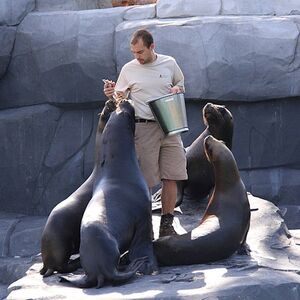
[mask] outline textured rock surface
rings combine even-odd
[[[96,107],[101,107],[104,100],[101,78],[115,79],[122,65],[132,58],[128,45],[131,32],[139,27],[147,27],[154,33],[158,52],[173,55],[183,69],[186,80],[186,96],[190,131],[182,135],[186,147],[202,131],[201,110],[204,104],[209,101],[228,105],[235,118],[235,128],[233,150],[248,190],[254,194],[268,199],[280,205],[298,204],[300,187],[299,179],[300,165],[299,158],[298,117],[300,93],[300,62],[299,41],[300,15],[296,15],[298,4],[293,1],[235,1],[222,1],[223,14],[240,13],[256,9],[255,15],[272,11],[283,15],[283,4],[287,12],[294,8],[294,15],[281,17],[267,16],[221,16],[163,19],[152,18],[158,5],[173,4],[168,8],[183,11],[193,6],[195,13],[202,7],[204,2],[163,1],[155,5],[97,10],[29,13],[18,27],[0,26],[0,39],[5,46],[0,49],[0,107],[0,131],[4,146],[0,150],[3,159],[0,163],[0,179],[3,185],[0,196],[0,205],[7,211],[37,214],[47,214],[55,204],[67,197],[87,178],[93,166],[95,126],[97,122]],[[211,1],[203,8],[213,10],[218,3]],[[52,1],[53,8],[61,2]],[[0,5],[6,5],[8,1],[2,1]],[[89,3],[77,0],[78,4]],[[18,181],[18,188],[13,184]]]
[[[116,79],[116,73],[114,59],[114,27],[122,21],[122,12],[126,9],[121,7],[116,9],[94,10],[75,12],[70,11],[66,12],[36,13],[29,14],[19,27],[9,70],[0,84],[0,107],[12,107],[38,103],[53,102],[65,103],[92,102],[104,98],[99,86],[102,77]]]
[[[7,294],[7,287],[9,286],[0,284],[0,299],[2,300],[2,299],[4,300],[6,298]]]
[[[154,18],[156,15],[156,6],[155,4],[151,4],[149,5],[145,5],[141,6],[131,7],[125,12],[124,16],[124,20],[133,20],[150,19]]]
[[[221,102],[227,106],[233,114],[234,122],[233,151],[248,191],[257,196],[264,197],[280,205],[287,204],[299,204],[300,183],[299,181],[300,175],[300,156],[296,153],[300,153],[300,142],[297,137],[298,119],[298,113],[300,109],[300,101],[296,99],[282,100],[252,103],[234,102]],[[202,119],[202,109],[207,100],[200,104],[199,101],[187,101],[187,112],[190,131],[182,135],[184,143],[187,147],[203,131],[204,127]]]
[[[34,210],[33,192],[38,188],[37,181],[49,143],[53,137],[57,124],[57,120],[60,115],[60,111],[47,105],[39,107],[33,107],[1,111],[0,116],[0,131],[3,138],[0,152],[2,158],[0,175],[1,181],[6,183],[2,186],[2,195],[6,195],[1,199],[2,207],[10,208],[14,211],[27,212]],[[5,134],[10,131],[12,134]]]
[[[56,204],[64,199],[76,189],[89,175],[93,166],[95,129],[98,121],[97,113],[100,111],[102,104],[98,104],[99,108],[94,109],[66,108],[59,108],[49,105],[41,105],[23,108],[0,111],[0,134],[4,137],[0,152],[3,159],[0,165],[0,178],[3,185],[2,192],[0,196],[2,206],[8,211],[32,214],[47,214]],[[299,100],[283,100],[254,103],[238,102],[225,103],[233,114],[235,126],[233,141],[233,151],[238,163],[243,178],[248,190],[252,193],[261,197],[268,196],[268,199],[279,205],[299,203],[300,184],[299,179],[300,174],[299,159],[300,144],[297,138],[298,122]],[[186,147],[203,131],[202,110],[207,101],[191,101],[187,100],[187,111],[190,131],[182,135]],[[7,135],[8,131],[15,134]],[[14,185],[18,181],[18,188]]]
[[[111,2],[111,0],[36,0],[36,10],[39,11],[52,11],[73,10],[84,10],[91,9],[108,8],[112,7]]]
[[[127,8],[122,8],[76,12],[42,13],[30,14],[19,27],[10,66],[6,76],[0,83],[0,106],[7,107],[46,102],[74,103],[98,101],[100,92],[98,83],[102,77],[115,79],[117,75],[115,66],[119,72],[122,65],[132,58],[128,45],[131,33],[139,27],[147,26],[151,29],[157,41],[157,51],[164,53],[168,53],[176,58],[186,76],[186,98],[244,101],[253,101],[298,96],[300,92],[300,70],[299,45],[298,41],[300,24],[300,16],[284,17],[220,17],[216,18],[210,17],[167,20],[148,19],[148,20],[122,22],[122,14]],[[116,39],[113,34],[116,25]],[[186,50],[187,43],[189,47],[187,54]],[[93,34],[89,33],[93,27]]]
[[[300,213],[300,206],[298,205],[282,205],[284,206],[280,206],[281,213],[288,228],[294,230],[292,229],[300,229],[300,219],[299,217]],[[300,235],[298,234],[297,233],[297,237],[300,238]],[[299,234],[300,232],[300,230],[299,230]],[[298,203],[299,205],[299,200]]]
[[[172,0],[160,0],[157,4],[157,14],[158,18],[167,18],[191,16],[212,15],[279,15],[300,14],[300,4],[298,0],[284,1],[277,1],[269,0],[259,1],[237,0],[214,0],[208,2],[204,0],[177,0],[176,2]]]
[[[31,214],[47,214],[52,208],[75,190],[79,184],[89,176],[93,165],[94,151],[94,144],[95,128],[98,121],[97,113],[100,109],[91,109],[75,111],[66,109],[59,109],[49,105],[42,105],[25,108],[5,110],[0,113],[0,134],[3,138],[0,153],[3,159],[0,166],[0,180],[3,182],[1,204],[6,210]],[[93,153],[89,153],[89,157],[85,156],[86,151],[91,152],[89,148],[93,148]],[[13,135],[7,135],[6,132],[13,132]]]
[[[0,80],[5,74],[7,70],[10,60],[11,54],[13,47],[15,39],[16,33],[16,28],[14,27],[0,26],[0,39],[1,43],[0,54]]]
[[[0,3],[0,25],[18,25],[28,13],[35,9],[35,0],[1,0]]]
[[[234,255],[228,259],[216,263],[190,266],[164,267],[159,275],[149,276],[139,276],[130,283],[119,286],[109,286],[99,289],[80,289],[71,287],[58,282],[58,278],[54,276],[43,280],[37,271],[42,267],[40,263],[34,264],[27,272],[26,276],[10,285],[8,299],[55,299],[59,298],[74,299],[88,299],[92,296],[102,299],[137,299],[144,298],[151,299],[155,298],[168,299],[205,299],[209,298],[224,299],[299,299],[300,293],[300,277],[297,273],[300,269],[300,247],[290,235],[286,228],[277,208],[267,201],[249,196],[251,207],[259,209],[252,213],[250,230],[247,241],[252,251],[250,256]],[[180,207],[183,214],[177,213],[176,218],[176,229],[182,232],[189,230],[197,224],[205,208],[205,204],[185,203]],[[153,216],[155,235],[158,235],[159,214]]]
[[[14,257],[21,258],[30,257],[34,256],[40,252],[40,240],[42,231],[46,222],[47,217],[31,217],[23,215],[18,214],[0,213],[0,230],[1,234],[0,247],[0,259],[3,258]],[[0,281],[0,283],[11,283],[12,281],[8,278],[5,282],[3,277]],[[16,280],[15,276],[13,280]]]
[[[199,16],[210,16],[219,15],[221,12],[222,4],[222,0],[213,0],[208,2],[204,0],[178,0],[175,2],[171,0],[159,0],[157,4],[157,18],[172,18],[176,17]]]
[[[279,15],[300,14],[300,5],[299,1],[295,0],[283,1],[276,1],[270,0],[258,1],[236,0],[222,0],[222,14],[247,15],[252,14]]]
[[[266,17],[248,16],[243,18],[237,17],[201,17],[167,20],[149,20],[121,23],[116,30],[116,51],[118,71],[131,57],[127,47],[131,33],[142,26],[146,26],[152,31],[157,42],[157,48],[158,52],[170,54],[176,58],[185,75],[186,81],[186,98],[244,101],[253,101],[276,98],[299,96],[300,92],[299,84],[300,76],[300,46],[298,42],[300,17]]]

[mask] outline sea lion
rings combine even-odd
[[[182,235],[174,236],[168,236],[160,238],[154,242],[154,251],[160,265],[185,265],[212,262],[229,257],[245,243],[246,238],[250,223],[250,207],[246,191],[243,183],[240,177],[237,165],[233,155],[229,149],[223,142],[218,140],[211,136],[205,137],[204,146],[205,152],[208,159],[213,165],[215,180],[215,185],[207,207],[199,225],[191,231]]]
[[[93,186],[95,178],[97,172],[97,168],[101,150],[100,147],[100,141],[102,132],[109,117],[111,112],[115,110],[116,106],[114,101],[108,99],[100,115],[96,134],[95,149],[95,161],[93,171],[86,181],[73,193],[66,199],[55,206],[51,212],[48,218],[43,231],[41,241],[41,251],[43,263],[43,267],[39,273],[45,277],[52,275],[55,270],[61,273],[74,272],[80,265],[79,260],[69,260],[71,255],[79,252],[80,236],[80,225],[82,217],[88,203],[92,197]]]
[[[82,219],[81,230],[80,258],[85,275],[77,279],[70,277],[61,276],[62,280],[66,280],[81,288],[100,287],[107,281],[115,283],[122,283],[132,278],[137,270],[147,274],[152,273],[156,268],[156,260],[153,253],[152,236],[152,223],[150,194],[145,180],[141,173],[135,151],[134,138],[135,125],[134,110],[129,101],[124,100],[119,103],[117,110],[113,112],[103,132],[101,147],[101,155],[100,164],[94,184],[93,196],[88,205]],[[130,266],[123,272],[118,270],[120,255],[129,249]]]
[[[207,160],[204,150],[203,141],[209,134],[220,140],[224,141],[228,148],[231,149],[232,145],[233,129],[233,118],[231,113],[225,106],[208,103],[202,109],[203,121],[206,126],[204,130],[189,147],[186,148],[187,167],[188,179],[184,181],[177,181],[177,195],[176,206],[179,206],[185,198],[192,200],[199,200],[208,196],[214,185],[214,178],[212,166]],[[160,207],[156,202],[160,201],[161,189],[153,197],[154,201],[153,205],[153,209]]]

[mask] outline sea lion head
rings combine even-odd
[[[211,134],[218,139],[223,140],[230,149],[232,145],[233,127],[233,118],[231,112],[223,105],[219,105],[208,103],[203,107],[203,119],[204,123],[208,128]]]
[[[132,116],[134,116],[134,108],[132,104],[132,101],[127,99],[123,99],[119,101],[117,105],[117,109],[123,112],[125,112]]]
[[[231,152],[223,141],[215,138],[211,135],[208,135],[204,140],[204,148],[207,159],[212,163],[216,163],[216,162],[221,160],[222,159],[226,159],[226,157],[230,157],[232,160],[232,154]]]
[[[119,123],[121,127],[122,125],[123,127],[121,119],[123,119],[123,122],[130,126],[130,127],[134,133],[135,131],[135,111],[131,100],[123,99],[117,102],[117,108],[115,112],[119,119]]]

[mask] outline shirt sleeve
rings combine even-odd
[[[126,72],[124,67],[122,68],[117,81],[116,83],[115,90],[116,92],[120,92],[127,93],[129,89],[129,83],[126,77]]]
[[[174,71],[173,84],[174,86],[178,86],[182,88],[183,92],[185,92],[184,81],[184,76],[180,68],[175,60],[174,61]]]

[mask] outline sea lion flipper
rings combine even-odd
[[[47,277],[51,276],[54,272],[54,269],[48,268],[47,268],[46,272],[43,274],[41,273],[42,269],[40,272],[41,275],[43,275],[43,277]]]
[[[95,286],[97,283],[95,279],[91,279],[86,275],[82,275],[79,277],[75,275],[71,276],[67,276],[67,275],[65,276],[59,276],[60,280],[60,282],[66,282],[70,283],[75,286],[81,288],[89,288]]]
[[[40,268],[39,274],[40,273],[42,275],[44,275],[46,273],[47,269],[47,268],[44,264],[41,270]]]
[[[79,257],[75,259],[70,259],[67,265],[66,269],[66,273],[74,272],[76,270],[81,267],[80,257]]]
[[[148,257],[139,257],[141,258],[134,259],[128,266],[124,272],[116,271],[113,277],[113,280],[114,284],[121,284],[126,282],[132,278],[139,270],[143,265],[144,264],[148,261]]]
[[[241,244],[239,248],[237,250],[237,254],[241,255],[245,255],[250,256],[251,249],[250,248],[248,244],[246,243],[242,243],[244,244]]]

